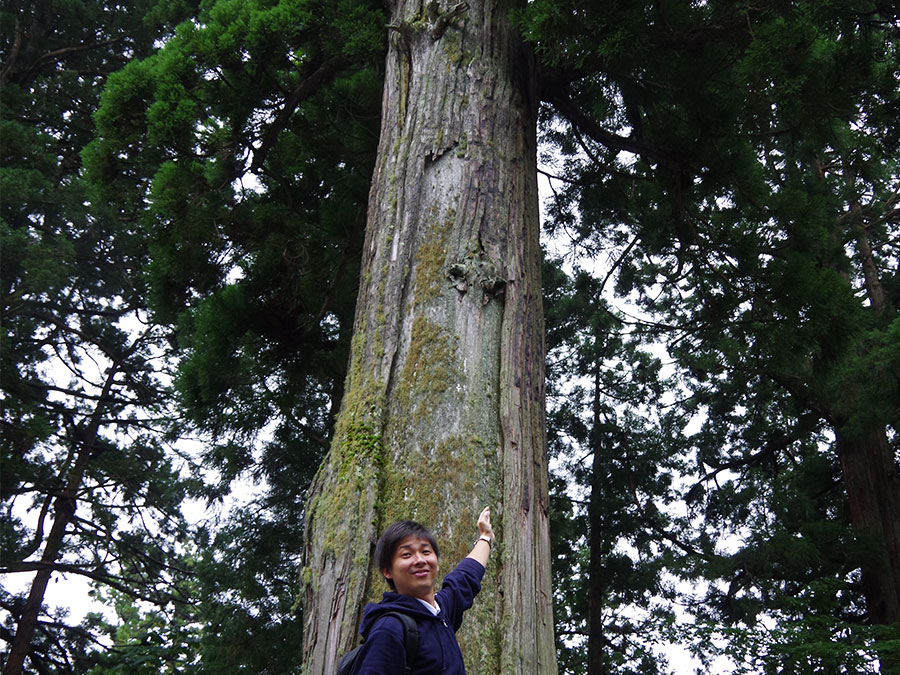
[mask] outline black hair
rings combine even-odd
[[[383,532],[376,545],[375,558],[379,571],[383,572],[391,569],[394,555],[398,546],[402,541],[410,536],[427,541],[439,559],[440,554],[437,544],[431,532],[419,523],[410,520],[394,522]],[[391,590],[397,591],[393,580],[385,578]]]

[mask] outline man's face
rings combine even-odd
[[[437,575],[438,562],[437,557],[431,545],[425,540],[410,536],[401,541],[395,550],[392,560],[391,568],[383,571],[384,576],[393,581],[398,593],[418,598],[430,602],[434,601],[434,588]]]

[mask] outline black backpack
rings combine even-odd
[[[416,621],[408,615],[401,612],[391,611],[382,616],[394,616],[402,621],[404,628],[404,639],[406,655],[406,671],[407,675],[411,673],[413,663],[418,653],[419,637]],[[356,663],[363,645],[361,644],[343,656],[339,662],[336,675],[350,675]]]

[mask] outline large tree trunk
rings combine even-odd
[[[855,434],[844,430],[837,433],[837,449],[849,502],[851,518],[854,528],[874,547],[861,570],[861,582],[866,599],[870,623],[878,625],[900,625],[900,474],[883,427],[866,434]],[[891,654],[880,652],[882,673],[900,673],[900,659],[895,651]]]
[[[868,427],[860,422],[836,430],[836,449],[841,465],[843,480],[848,499],[852,526],[874,549],[861,567],[861,580],[870,624],[900,628],[900,470],[887,435],[887,421],[875,414]],[[855,237],[857,246],[857,261],[871,309],[876,318],[893,309],[884,291],[862,215],[863,209],[859,198],[849,202],[849,234]],[[900,654],[895,646],[893,650],[879,649],[880,669],[883,674],[900,675]],[[849,190],[856,185],[856,176],[845,157],[844,166]],[[833,408],[839,408],[843,398],[854,399],[846,394],[855,388],[850,382]],[[886,384],[892,380],[888,377],[882,377]],[[833,416],[840,420],[843,415],[839,413]]]
[[[308,675],[331,674],[340,655],[353,645],[364,601],[376,599],[386,587],[372,566],[372,550],[380,529],[398,518],[413,518],[432,528],[442,547],[441,570],[445,574],[473,546],[476,518],[483,505],[493,506],[499,542],[475,607],[468,613],[459,637],[469,672],[539,674],[556,672],[552,624],[544,413],[544,354],[535,152],[536,101],[531,60],[508,19],[513,2],[429,3],[393,1],[379,155],[373,180],[349,375],[332,447],[316,478],[309,497],[303,578],[305,597],[304,672]]]

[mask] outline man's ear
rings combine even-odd
[[[383,569],[382,568],[381,573],[385,579],[392,579],[392,575],[391,570],[387,569]]]

